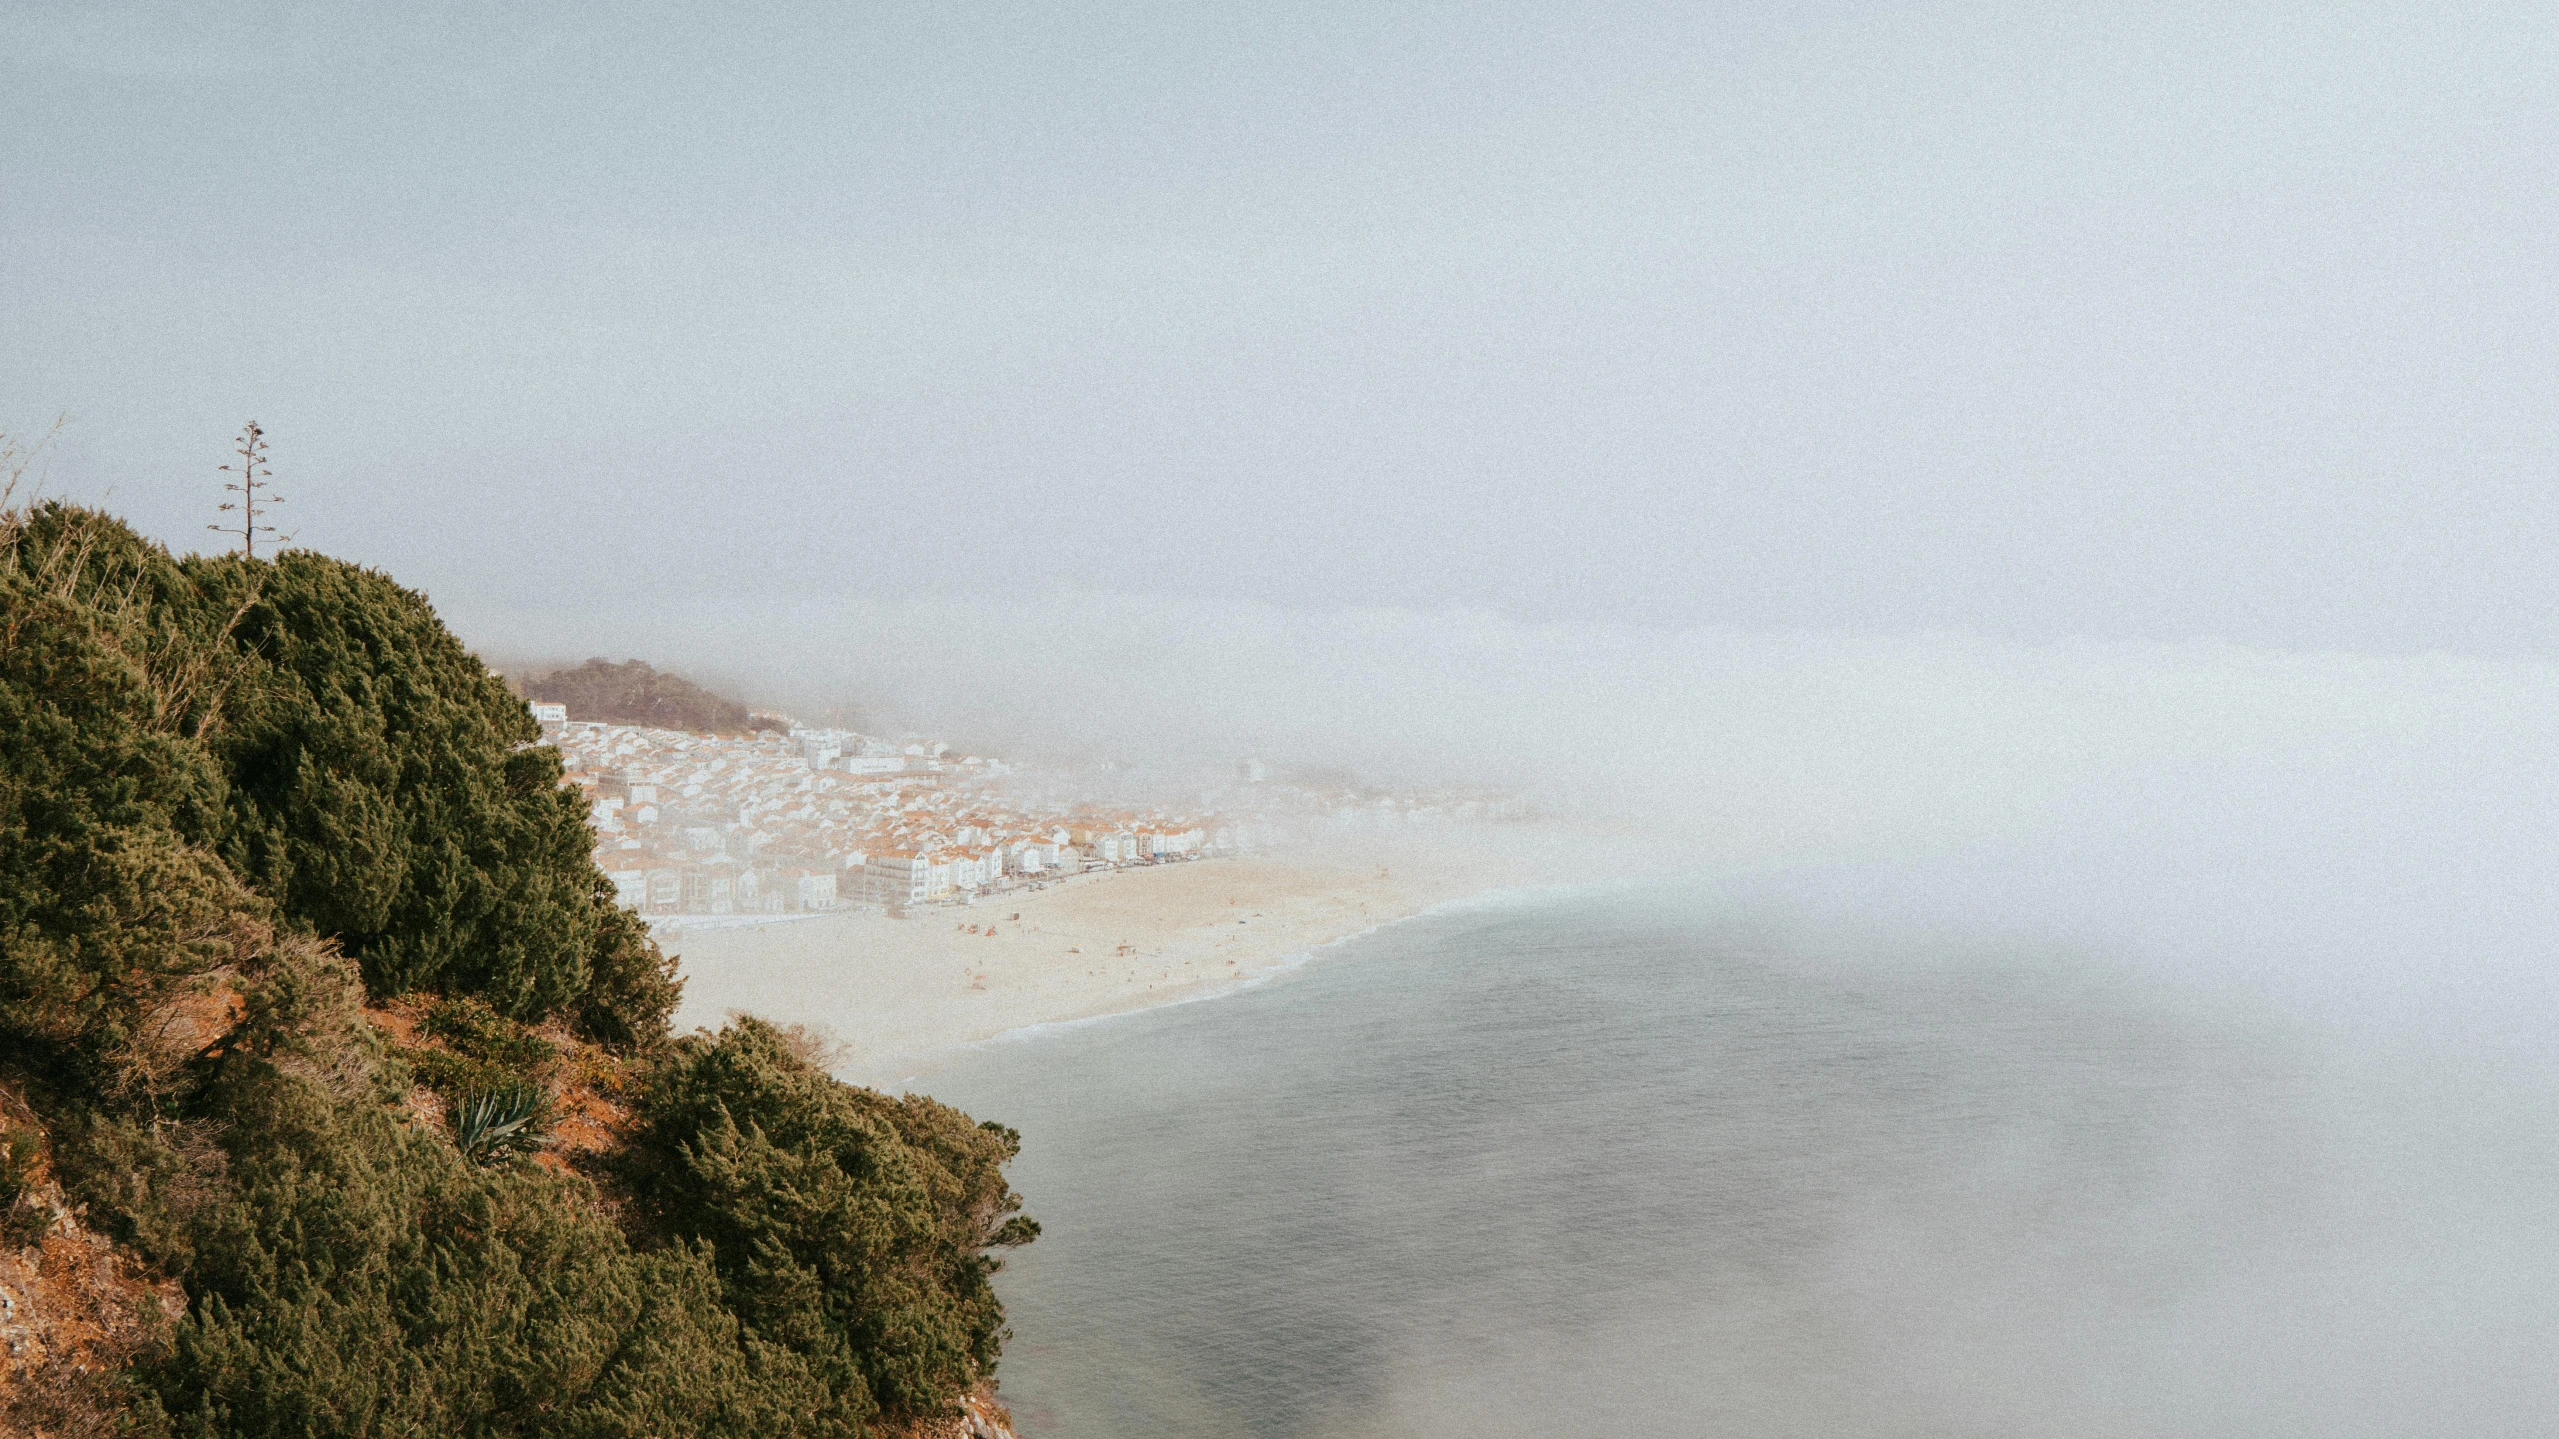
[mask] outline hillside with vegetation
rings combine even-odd
[[[0,1432],[161,1436],[859,1436],[926,1432],[988,1386],[1006,1330],[990,1282],[998,1250],[1036,1235],[1002,1176],[1018,1137],[927,1099],[885,1096],[829,1078],[807,1036],[757,1020],[674,1036],[677,972],[592,866],[583,808],[520,701],[443,627],[424,598],[379,573],[314,554],[177,558],[101,512],[47,503],[0,512],[0,1332]]]
[[[578,666],[524,681],[525,695],[532,700],[563,704],[574,719],[708,733],[737,733],[750,727],[750,710],[677,675],[660,671],[640,660],[615,663],[593,657]]]

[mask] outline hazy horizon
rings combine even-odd
[[[110,503],[176,546],[203,546],[230,435],[258,418],[301,542],[392,570],[459,618],[552,613],[571,653],[590,615],[725,610],[743,627],[848,598],[1490,613],[1520,624],[1889,633],[2541,657],[2556,647],[2553,347],[2553,16],[2525,6],[1957,7],[1811,3],[1773,6],[1312,6],[1211,16],[1111,3],[930,12],[791,5],[704,17],[678,10],[10,5],[0,202],[0,429],[32,436],[63,414],[52,491]]]

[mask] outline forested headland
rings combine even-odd
[[[573,718],[696,732],[735,733],[749,728],[754,718],[746,707],[673,674],[662,672],[638,659],[616,663],[593,657],[582,664],[525,681],[523,690],[529,699],[565,704]]]
[[[1036,1235],[1002,1176],[1018,1136],[920,1096],[892,1097],[832,1080],[805,1034],[749,1019],[714,1033],[671,1034],[680,976],[594,868],[583,807],[521,702],[441,624],[425,598],[377,572],[318,555],[176,557],[103,512],[47,502],[0,512],[0,1298],[0,1430],[157,1436],[885,1436],[944,1415],[991,1376],[1006,1331],[990,1282],[997,1250]]]

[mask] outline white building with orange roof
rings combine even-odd
[[[617,849],[598,855],[598,864],[615,888],[616,904],[636,911],[647,907],[649,874],[658,857],[644,849],[622,850]]]
[[[784,875],[796,891],[797,907],[803,911],[822,911],[834,909],[838,901],[838,875],[830,870],[804,868],[783,871]]]
[[[861,887],[858,894],[860,902],[884,906],[895,912],[926,903],[934,896],[933,856],[910,849],[888,849],[867,854],[859,872]]]
[[[1204,847],[1205,835],[1198,826],[1176,822],[1176,825],[1162,825],[1145,832],[1144,841],[1148,853],[1158,857],[1171,855],[1196,853]]]
[[[1014,841],[1007,848],[1007,867],[1013,873],[1025,875],[1045,875],[1059,866],[1060,844],[1043,837],[1033,837]]]

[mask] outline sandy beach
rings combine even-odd
[[[929,909],[907,918],[845,913],[769,924],[673,932],[663,938],[681,957],[687,984],[677,1027],[714,1026],[738,1011],[822,1027],[844,1045],[838,1073],[849,1080],[896,1089],[966,1046],[1029,1026],[1125,1012],[1190,998],[1251,979],[1329,942],[1464,896],[1543,881],[1539,865],[1506,847],[1378,841],[1273,856],[1219,858],[1084,876],[1032,893],[1001,894],[967,907]]]

